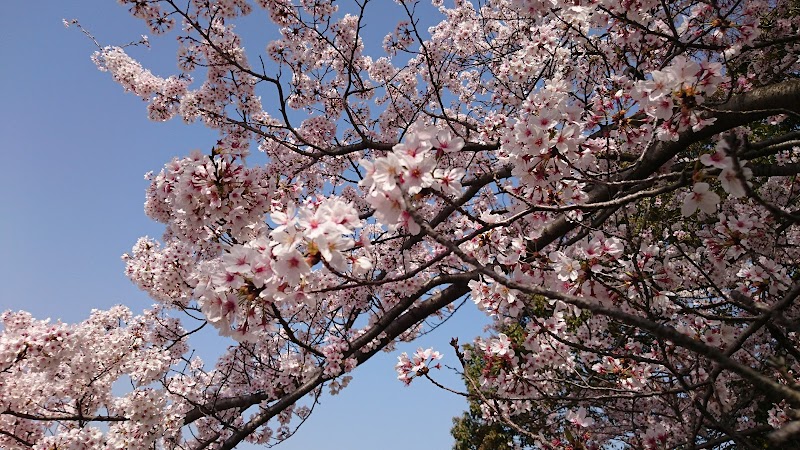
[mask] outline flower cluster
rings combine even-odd
[[[371,269],[372,264],[361,243],[352,237],[363,224],[353,206],[339,198],[334,197],[298,208],[291,206],[283,210],[274,210],[270,216],[275,226],[267,235],[251,240],[245,244],[234,244],[224,250],[220,256],[203,262],[195,273],[199,280],[193,292],[202,310],[211,323],[227,334],[231,333],[239,339],[253,339],[262,330],[271,330],[272,323],[265,318],[274,316],[273,306],[290,310],[316,304],[316,295],[308,292],[311,281],[324,273],[347,274],[351,276],[362,276]]]
[[[188,158],[174,159],[157,175],[153,177],[147,192],[145,211],[150,217],[169,226],[167,233],[186,241],[196,243],[205,242],[210,244],[226,234],[236,239],[246,240],[264,231],[263,216],[271,209],[269,200],[274,189],[274,184],[260,168],[247,168],[233,158],[225,156],[208,156],[195,152]]]
[[[361,160],[360,164],[366,169],[366,174],[359,185],[368,190],[367,201],[375,210],[376,216],[380,222],[394,228],[400,226],[413,235],[420,233],[420,227],[414,220],[410,212],[414,207],[412,198],[429,188],[439,191],[446,195],[458,195],[462,188],[460,182],[465,173],[462,168],[437,169],[437,161],[445,154],[459,151],[464,145],[464,140],[436,127],[431,127],[412,131],[405,141],[394,146],[390,153],[373,161]]]
[[[426,349],[419,348],[410,358],[405,351],[398,357],[398,361],[395,368],[398,374],[398,380],[402,381],[405,385],[409,385],[414,377],[420,377],[426,375],[432,367],[438,369],[442,366],[438,363],[432,365],[434,361],[442,359],[442,354],[430,348]]]
[[[672,60],[670,65],[664,69],[651,72],[652,79],[637,82],[631,93],[632,98],[638,101],[646,113],[656,119],[666,120],[659,130],[659,139],[673,139],[688,127],[692,127],[696,130],[709,123],[700,116],[697,107],[705,102],[705,96],[714,95],[722,80],[722,63],[705,61],[698,62],[679,55]],[[676,108],[680,118],[677,123],[671,122]]]
[[[4,330],[0,338],[0,408],[27,418],[0,415],[0,427],[26,431],[26,435],[41,441],[42,448],[105,448],[123,448],[126,442],[152,442],[163,437],[169,421],[165,412],[165,392],[145,387],[150,383],[163,378],[188,347],[180,341],[184,331],[170,320],[160,321],[161,312],[156,309],[135,318],[127,308],[119,306],[107,311],[93,311],[89,320],[73,325],[35,320],[25,312],[5,312],[0,319]],[[69,418],[85,420],[100,415],[107,409],[113,420],[106,433],[94,427],[84,427]],[[60,423],[58,435],[47,436],[36,420],[38,416],[68,418]],[[129,377],[135,388],[128,395],[116,399],[112,388],[122,377]],[[172,345],[158,346],[157,341],[168,342]]]

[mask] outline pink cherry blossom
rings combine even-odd
[[[395,368],[398,374],[398,379],[407,385],[410,384],[414,377],[418,377],[427,374],[430,368],[440,368],[439,364],[431,366],[434,361],[442,359],[443,355],[431,348],[425,349],[419,348],[410,359],[404,351],[398,358],[398,362]]]
[[[492,341],[488,349],[492,354],[499,356],[513,355],[513,351],[511,348],[511,342],[505,334],[501,333],[497,335],[497,339]]]
[[[685,216],[690,216],[698,209],[708,214],[715,212],[720,201],[720,197],[710,189],[709,183],[700,182],[694,184],[692,192],[688,193],[685,198],[680,212]]]
[[[566,420],[579,427],[589,427],[594,424],[594,419],[586,416],[587,412],[585,408],[581,407],[575,411],[569,410],[566,415]]]

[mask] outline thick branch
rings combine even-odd
[[[774,115],[779,110],[790,110],[800,113],[800,80],[791,80],[780,83],[755,89],[749,92],[732,97],[729,101],[706,113],[705,117],[715,119],[714,123],[697,131],[689,130],[681,134],[677,141],[659,142],[649,148],[632,168],[618,176],[612,181],[623,181],[642,180],[659,170],[662,166],[691,145],[709,138],[716,134]],[[528,251],[537,252],[558,238],[564,236],[576,226],[575,222],[570,221],[563,215],[542,230],[541,238],[529,242]],[[619,191],[616,187],[610,186],[599,186],[588,194],[587,204],[610,201]]]
[[[130,420],[123,416],[85,416],[81,414],[74,415],[74,414],[55,415],[51,416],[16,412],[11,410],[7,410],[0,412],[0,415],[8,415],[35,421],[71,421],[94,422],[120,422]]]

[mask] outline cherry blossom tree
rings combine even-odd
[[[150,119],[199,122],[220,133],[210,150],[173,159],[149,179],[145,212],[166,227],[161,241],[142,237],[124,258],[128,276],[158,303],[140,316],[120,306],[73,325],[36,320],[25,312],[5,312],[0,340],[0,447],[7,449],[139,448],[230,449],[242,442],[273,444],[289,437],[311,412],[320,395],[338,394],[371,356],[422,335],[452,315],[462,303],[473,304],[493,319],[493,329],[466,348],[456,342],[399,356],[398,379],[413,386],[420,377],[436,383],[436,367],[479,363],[479,374],[466,370],[464,394],[479,402],[484,419],[510,427],[540,448],[753,448],[793,440],[800,430],[800,304],[800,185],[800,63],[800,4],[781,0],[536,0],[420,1],[244,0],[119,0],[152,34],[177,36],[178,73],[162,78],[132,58],[135,47],[99,46],[92,60],[127,91],[145,100]],[[186,340],[207,325],[235,344],[213,365],[193,356]],[[249,14],[273,24],[275,39],[245,44],[235,24]],[[386,24],[381,54],[368,54],[364,34]],[[370,19],[378,8],[393,8],[397,23],[382,24]],[[111,388],[120,379],[130,379],[132,388],[122,395]],[[264,152],[266,164],[248,162],[250,152]]]

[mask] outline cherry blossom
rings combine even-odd
[[[695,184],[691,193],[687,194],[682,207],[681,208],[681,213],[685,216],[690,216],[698,209],[708,214],[715,212],[720,199],[719,195],[709,190],[710,188],[709,183],[701,182]]]
[[[407,385],[410,384],[414,377],[418,377],[426,375],[431,368],[440,368],[440,364],[432,365],[433,361],[442,359],[442,354],[430,348],[426,349],[419,348],[410,359],[407,353],[403,352],[398,358],[398,362],[395,367],[398,374],[398,379]]]
[[[584,407],[580,407],[577,411],[568,411],[566,415],[566,419],[573,424],[579,427],[588,427],[594,424],[594,420],[590,417],[586,416],[587,412]]]

